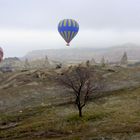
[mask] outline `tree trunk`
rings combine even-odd
[[[79,117],[82,117],[82,108],[81,107],[77,108],[79,109]]]

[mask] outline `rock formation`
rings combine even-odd
[[[96,62],[94,58],[93,57],[90,61],[90,65],[96,65]]]
[[[50,67],[50,63],[48,58],[49,57],[45,56],[44,66],[45,68],[49,68]]]
[[[105,60],[103,56],[100,63],[102,67],[103,66],[104,68],[105,64]]]
[[[122,66],[127,66],[128,62],[128,60],[127,53],[125,51],[121,59],[120,64]]]
[[[0,64],[0,69],[4,69],[6,71],[11,71],[23,69],[23,65],[20,59],[16,57],[8,57],[10,58],[5,58]]]
[[[26,70],[30,69],[30,64],[27,58],[25,60],[25,64],[24,65],[25,69],[28,69]]]

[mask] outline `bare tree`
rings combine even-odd
[[[60,77],[59,79],[61,84],[72,90],[74,94],[75,99],[75,103],[79,111],[79,117],[82,117],[82,110],[83,108],[86,104],[90,96],[94,93],[96,93],[96,90],[100,88],[100,84],[99,83],[101,78],[99,77],[101,76],[97,76],[97,73],[93,70],[91,71],[89,67],[81,67],[79,66],[64,72]]]

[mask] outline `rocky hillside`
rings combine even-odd
[[[57,83],[56,84],[55,78],[60,72],[61,74],[61,69],[56,70],[56,69],[47,70],[47,69],[35,69],[33,70],[19,71],[8,73],[1,73],[0,76],[0,111],[11,110],[18,110],[31,106],[37,106],[43,104],[55,104],[59,103],[60,98],[65,101],[66,95],[63,93],[65,93],[67,89],[63,88]],[[102,73],[104,80],[104,85],[101,92],[105,92],[112,91],[125,88],[136,87],[140,85],[140,69],[139,67],[135,68],[131,67],[132,68],[111,67],[107,68],[102,68],[98,67],[95,69],[101,73]]]
[[[77,116],[77,112],[76,108],[72,105],[73,97],[70,91],[59,84],[56,80],[57,75],[61,74],[65,70],[61,69],[56,70],[38,69],[22,71],[0,74],[0,139],[5,140],[103,140],[101,139],[110,140],[140,140],[140,112],[139,108],[140,104],[140,67],[123,68],[121,67],[98,67],[90,67],[91,70],[96,70],[102,74],[104,81],[104,86],[100,92],[96,96],[96,98],[92,98],[88,105],[84,108],[84,116],[81,120]]]

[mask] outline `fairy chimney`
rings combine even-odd
[[[128,62],[128,60],[127,53],[125,51],[121,59],[120,64],[122,66],[127,66]]]

